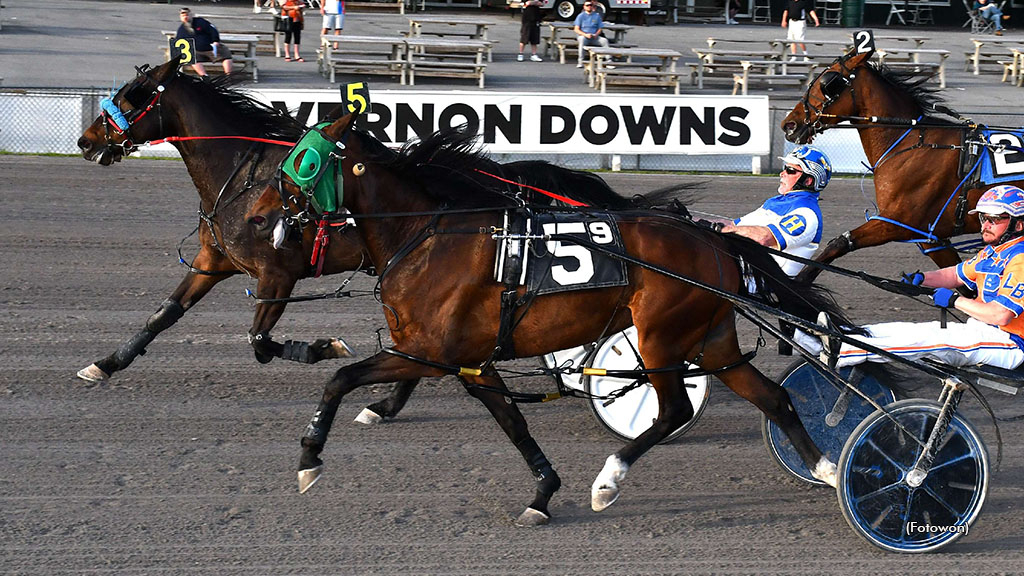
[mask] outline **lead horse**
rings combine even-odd
[[[647,264],[628,263],[626,285],[540,295],[514,290],[518,305],[502,338],[502,295],[507,286],[493,277],[497,246],[491,235],[504,230],[503,213],[518,208],[514,199],[464,177],[487,160],[455,133],[441,133],[396,153],[353,126],[354,116],[347,115],[325,129],[322,135],[341,147],[342,203],[354,219],[374,266],[381,271],[379,293],[394,346],[336,371],[302,437],[298,476],[300,492],[306,492],[323,474],[323,450],[343,396],[364,385],[456,374],[468,393],[482,402],[524,458],[536,480],[535,498],[517,520],[520,525],[546,524],[550,518],[549,501],[562,482],[530,432],[515,400],[492,362],[498,350],[515,350],[515,357],[536,356],[583,344],[635,324],[641,353],[658,397],[659,415],[650,428],[609,457],[592,487],[592,509],[601,511],[617,500],[625,473],[642,455],[695,414],[685,392],[680,369],[688,362],[709,370],[736,393],[754,404],[785,431],[815,476],[834,485],[834,464],[825,459],[806,433],[785,391],[748,364],[738,345],[733,304],[712,292],[668,276],[674,274],[733,293],[745,291],[741,259],[764,288],[759,297],[810,321],[823,309],[837,314],[836,306],[818,290],[795,286],[763,248],[742,238],[722,236],[672,212],[634,209],[612,212],[586,211],[602,223],[603,235],[614,223],[627,256]],[[301,191],[284,175],[279,188],[269,187],[247,216],[263,220],[281,218],[283,207],[304,202]],[[300,168],[305,152],[297,151],[290,168]],[[669,275],[649,269],[658,266]]]
[[[895,241],[916,241],[939,268],[954,265],[960,261],[959,253],[947,242],[950,237],[980,231],[978,220],[964,217],[985,189],[961,171],[961,153],[966,137],[977,126],[960,120],[950,120],[943,117],[953,114],[922,82],[871,62],[872,51],[858,53],[852,52],[839,58],[813,81],[800,101],[782,121],[781,127],[789,141],[800,144],[810,143],[816,135],[847,120],[857,129],[873,174],[878,215],[858,227],[831,240],[814,259],[827,263],[855,250]],[[821,270],[808,265],[797,278],[800,282],[811,282]],[[1022,186],[1023,181],[1007,182]]]

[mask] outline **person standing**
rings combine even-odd
[[[814,22],[815,26],[820,26],[820,22],[814,8],[814,0],[787,0],[787,6],[783,13],[781,27],[788,28],[787,39],[791,41],[791,54],[790,61],[796,61],[796,52],[798,43],[806,61],[808,60],[805,39],[805,28],[806,20],[809,16]]]
[[[174,39],[192,38],[195,42],[196,63],[192,65],[196,74],[202,77],[208,75],[202,62],[221,62],[225,74],[230,74],[233,69],[232,55],[228,47],[220,43],[219,31],[205,18],[194,17],[188,7],[182,7],[179,12],[180,24]]]
[[[281,7],[282,16],[290,19],[291,23],[288,31],[285,32],[285,37],[284,41],[285,45],[285,61],[292,61],[293,59],[289,53],[289,43],[293,45],[294,61],[299,62],[304,62],[304,59],[300,56],[299,51],[301,40],[301,32],[304,26],[303,10],[306,4],[301,0],[287,0]]]
[[[577,68],[583,68],[585,46],[600,46],[607,47],[609,44],[608,40],[602,35],[603,21],[601,14],[597,11],[593,0],[586,0],[584,3],[584,12],[578,15],[574,23],[574,31],[579,36],[578,53],[578,59]]]
[[[320,12],[322,15],[322,30],[321,34],[328,34],[330,29],[335,34],[340,33],[344,28],[345,7],[344,0],[323,0],[320,5]],[[337,48],[337,44],[333,47]]]
[[[522,17],[520,35],[519,52],[516,60],[522,62],[524,58],[523,52],[526,44],[530,44],[532,53],[530,60],[536,62],[541,62],[542,60],[537,53],[537,48],[540,41],[540,26],[541,16],[540,7],[542,3],[541,0],[527,0],[522,9]]]

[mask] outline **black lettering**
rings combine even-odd
[[[686,107],[680,107],[680,114],[679,122],[680,130],[680,144],[685,145],[691,144],[691,132],[696,133],[699,137],[703,144],[712,145],[715,143],[715,112],[714,108],[703,108],[704,118],[702,122],[697,116],[696,112],[692,108]]]
[[[289,110],[284,101],[273,101],[271,104],[276,110],[292,116],[298,121],[304,125],[307,124],[310,114],[313,108],[313,102],[301,102],[297,111]]]
[[[479,132],[480,120],[475,110],[469,104],[458,103],[446,107],[441,113],[438,119],[438,129],[455,128],[474,134]],[[466,120],[457,124],[453,124],[454,118],[461,117]]]
[[[639,121],[635,120],[633,108],[628,106],[622,106],[621,109],[625,126],[630,143],[634,145],[642,144],[645,133],[650,132],[653,140],[658,145],[664,145],[667,139],[669,129],[674,117],[675,108],[670,106],[664,109],[662,117],[658,119],[653,106],[644,106],[641,111]]]
[[[737,107],[727,107],[719,114],[719,122],[723,130],[723,134],[719,137],[719,141],[724,144],[732,146],[740,146],[746,144],[750,141],[751,135],[750,127],[745,123],[740,121],[748,116],[749,111],[743,108]],[[725,131],[732,132],[727,134]]]
[[[409,132],[410,127],[415,136],[422,139],[427,137],[435,132],[433,121],[434,115],[434,104],[423,104],[422,117],[418,116],[409,104],[405,103],[398,103],[396,107],[395,118],[395,140],[398,142],[405,142],[410,139]]]
[[[522,144],[522,105],[511,105],[508,118],[503,114],[498,106],[489,104],[484,106],[484,142],[490,144],[496,143],[496,132],[500,129],[505,139],[512,144]]]
[[[580,130],[581,134],[588,143],[599,145],[603,145],[612,141],[618,133],[619,125],[618,117],[610,107],[602,105],[597,105],[589,108],[585,111],[580,120]],[[599,117],[605,119],[607,124],[606,132],[602,133],[596,132],[593,128],[593,121]]]
[[[343,104],[336,102],[323,101],[318,102],[317,117],[322,121],[328,121],[333,122],[344,116],[346,112],[343,107]]]
[[[542,105],[540,111],[541,115],[540,140],[540,144],[559,144],[567,141],[575,134],[575,116],[569,108],[563,106],[549,105]],[[562,129],[556,133],[553,129],[553,119],[560,118],[563,123]]]
[[[391,110],[385,105],[376,102],[372,102],[369,114],[361,114],[356,117],[355,125],[361,129],[371,133],[372,136],[381,142],[388,143],[393,141],[387,136],[386,129],[391,123],[392,117]],[[376,115],[377,120],[370,120],[370,117]]]

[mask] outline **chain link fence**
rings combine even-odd
[[[78,154],[77,139],[100,113],[99,101],[109,93],[104,90],[0,89],[0,152],[37,154],[41,153]],[[772,173],[782,168],[778,157],[785,155],[794,146],[783,138],[779,125],[789,109],[771,108],[771,148],[768,156],[730,155],[628,155],[588,154],[538,155],[504,154],[494,155],[494,159],[501,162],[532,159],[546,160],[571,168],[591,170],[605,170],[744,173]],[[855,130],[831,130],[818,137],[814,143],[830,156],[836,173],[864,173],[866,160]],[[142,149],[142,156],[177,156],[176,150],[168,144]]]

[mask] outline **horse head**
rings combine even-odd
[[[160,104],[168,85],[178,74],[178,61],[170,61],[152,70],[147,64],[137,68],[138,74],[133,80],[125,84],[112,96],[101,101],[102,112],[84,132],[77,142],[85,159],[94,161],[102,165],[110,165],[135,149],[136,144],[161,137],[163,128]]]
[[[809,144],[816,135],[828,126],[837,124],[843,120],[842,116],[851,116],[855,114],[857,106],[857,91],[855,87],[858,69],[864,67],[872,56],[873,52],[851,52],[839,58],[815,78],[799,102],[783,120],[781,126],[787,140],[799,144]]]

